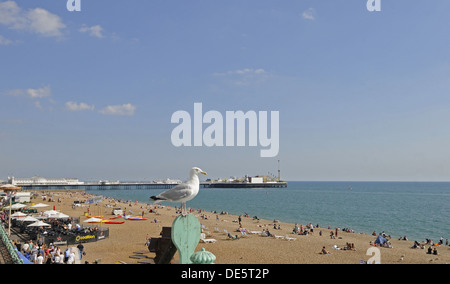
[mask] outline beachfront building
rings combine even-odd
[[[35,176],[31,178],[22,178],[8,177],[8,184],[11,184],[19,186],[30,185],[83,185],[84,183],[75,178],[46,178],[39,176]]]

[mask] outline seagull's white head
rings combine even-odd
[[[206,175],[207,173],[202,170],[201,169],[197,167],[193,167],[190,172],[192,176],[194,173],[195,175],[202,174]]]

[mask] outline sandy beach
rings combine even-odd
[[[300,235],[292,234],[294,224],[284,223],[282,219],[275,223],[278,229],[273,229],[274,220],[253,220],[252,215],[248,217],[241,216],[241,226],[249,231],[261,231],[265,228],[278,237],[264,237],[259,234],[248,233],[248,237],[241,237],[241,233],[237,231],[239,227],[237,215],[225,215],[208,212],[199,213],[197,209],[193,213],[206,228],[204,232],[207,238],[217,239],[215,243],[199,243],[196,252],[204,248],[216,256],[215,264],[358,264],[362,261],[367,261],[372,257],[366,254],[368,249],[375,247],[370,243],[375,241],[376,237],[366,234],[344,232],[338,229],[338,237],[333,239],[329,236],[331,231],[335,232],[335,228],[328,229],[326,224],[314,229],[314,234]],[[148,213],[156,206],[135,202],[124,202],[112,199],[104,198],[101,204],[93,204],[83,207],[72,207],[73,201],[83,201],[94,196],[86,192],[47,192],[37,191],[39,197],[31,201],[37,203],[46,203],[72,217],[80,217],[80,223],[87,219],[85,215],[89,208],[90,215],[98,215],[102,213],[105,219],[113,217],[111,208],[121,206],[129,214],[140,215],[144,210],[145,221],[133,221],[127,220],[122,224],[101,224],[110,228],[109,238],[97,242],[84,244],[86,253],[82,260],[91,263],[99,259],[101,264],[111,264],[121,262],[129,264],[137,263],[138,259],[129,258],[137,251],[147,251],[146,242],[147,237],[159,238],[163,227],[170,227],[177,214],[174,207],[168,206],[156,209],[156,213]],[[406,241],[392,238],[391,242],[392,248],[379,247],[381,264],[427,264],[434,263],[441,264],[450,263],[450,247],[443,245],[437,246],[438,255],[427,254],[428,245],[423,249],[412,249],[414,239]],[[240,237],[237,241],[227,237],[224,230]],[[52,197],[53,202],[43,201],[40,196],[44,194]],[[347,243],[354,244],[355,250],[343,250]],[[323,247],[331,254],[320,254]],[[147,253],[147,257],[154,257],[155,253]],[[178,253],[173,260],[178,261]],[[295,239],[288,240],[284,236]],[[58,197],[62,202],[58,203]],[[302,224],[304,228],[308,224]]]

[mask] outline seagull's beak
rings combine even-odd
[[[202,171],[201,173],[205,175],[207,175],[207,173]]]

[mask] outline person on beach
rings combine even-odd
[[[438,252],[436,246],[433,250],[433,255],[438,255]]]
[[[84,247],[80,241],[77,247],[79,251],[79,258],[81,261],[84,251]]]
[[[321,254],[325,255],[332,254],[328,251],[327,251],[325,246],[324,245],[320,253]]]
[[[64,263],[67,263],[70,256],[70,250],[68,246],[64,253]]]
[[[67,262],[67,264],[75,264],[75,255],[73,251],[69,251],[69,256]]]
[[[300,229],[299,228],[298,224],[296,222],[293,229],[293,234],[298,234]]]
[[[54,259],[54,264],[61,264],[61,258],[59,254],[60,253],[56,253]]]
[[[43,264],[44,258],[40,253],[39,253],[35,261],[35,264]]]

